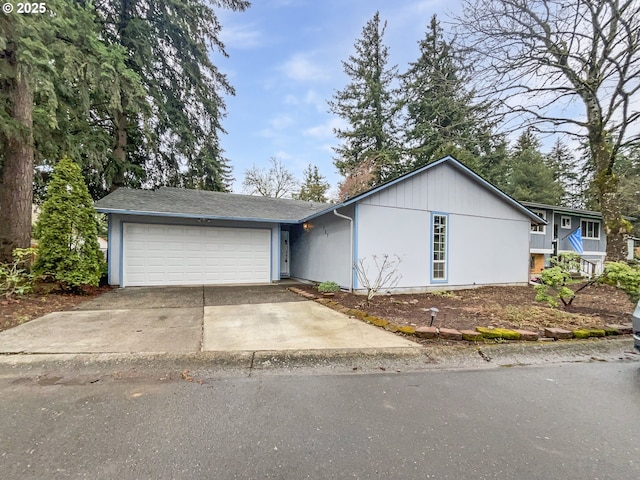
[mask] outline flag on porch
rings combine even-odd
[[[581,227],[579,227],[567,237],[569,242],[574,250],[581,255],[583,254],[583,244],[581,232]]]

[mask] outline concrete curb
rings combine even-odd
[[[22,378],[34,382],[44,379],[46,385],[89,383],[96,381],[133,381],[140,378],[162,381],[181,380],[202,383],[203,379],[215,377],[247,377],[259,375],[285,375],[294,373],[317,374],[390,373],[545,365],[559,363],[615,361],[640,362],[640,358],[626,337],[606,340],[599,339],[560,341],[551,343],[537,342],[524,342],[474,345],[466,343],[441,344],[435,342],[427,347],[382,349],[263,351],[249,352],[204,352],[189,354],[58,354],[0,355],[0,378],[11,379]]]

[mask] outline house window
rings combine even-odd
[[[431,268],[433,281],[447,281],[447,248],[448,250],[447,240],[448,216],[445,214],[432,214],[432,264]]]
[[[571,227],[571,217],[563,216],[561,218],[561,228],[566,229],[570,229]]]
[[[545,232],[545,225],[542,224],[538,225],[533,225],[532,223],[531,228],[531,232],[533,233],[544,234]],[[539,216],[541,218],[545,220],[546,220],[546,212],[541,210],[532,210],[532,212]]]
[[[582,237],[588,239],[600,239],[600,221],[585,220],[581,220],[581,229]]]

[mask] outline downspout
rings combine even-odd
[[[333,212],[338,217],[348,220],[350,223],[350,266],[351,266],[349,275],[350,281],[349,291],[353,293],[353,274],[354,276],[353,269],[354,261],[353,254],[354,248],[353,241],[354,231],[353,218],[344,215],[337,212],[337,209],[334,209]]]

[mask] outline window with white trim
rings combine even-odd
[[[600,222],[591,220],[581,220],[581,233],[583,238],[588,239],[600,239]]]
[[[570,229],[571,227],[571,217],[566,216],[562,216],[561,219],[561,228],[566,229]]]
[[[537,225],[533,224],[531,226],[531,232],[533,233],[544,234],[545,232],[545,224],[541,224]],[[546,211],[542,210],[530,210],[544,220],[546,220]]]
[[[446,281],[447,271],[447,215],[439,214],[432,214],[432,279],[435,281]]]

